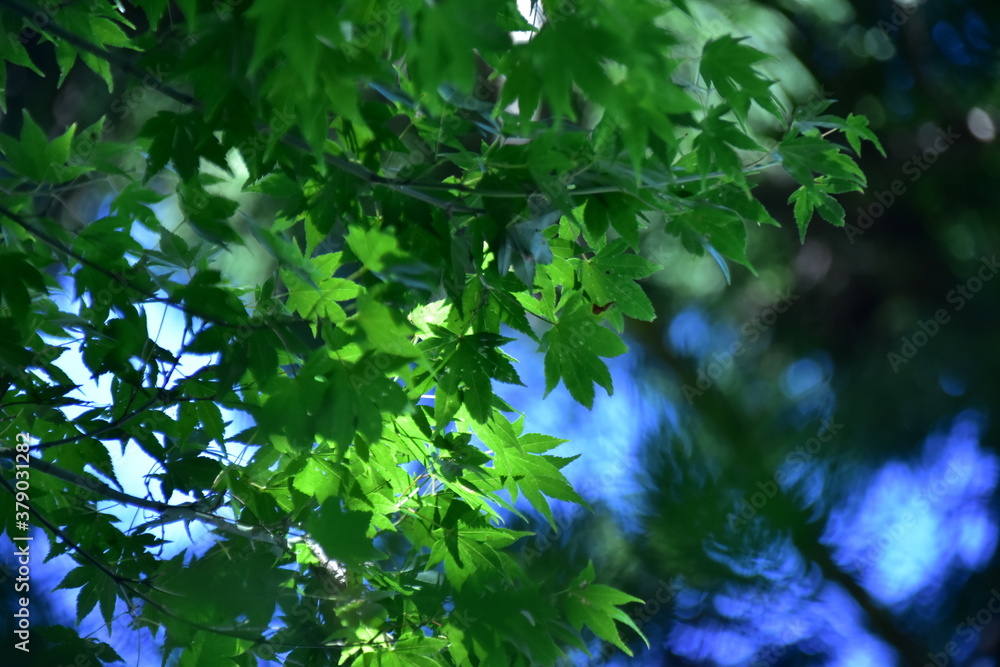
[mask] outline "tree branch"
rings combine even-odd
[[[231,521],[219,516],[197,509],[197,503],[175,505],[131,495],[117,490],[99,480],[86,478],[36,457],[29,457],[29,464],[31,468],[80,488],[92,491],[108,499],[127,505],[158,512],[162,518],[145,525],[147,526],[178,521],[201,521],[209,524],[222,531],[257,541],[263,541],[278,547],[283,551],[287,549],[288,545],[285,539],[278,538],[258,526]],[[0,459],[13,459],[16,452],[11,448],[0,447]]]
[[[95,45],[59,26],[50,16],[42,26],[32,21],[34,28],[41,32],[46,32],[59,37],[79,49],[103,59],[111,64],[116,65],[132,76],[141,79],[147,77],[147,73],[142,71],[129,59]],[[151,86],[160,92],[183,104],[196,108],[201,108],[200,103],[194,98],[160,81],[155,80],[155,77],[149,77],[152,81]],[[19,14],[30,21],[37,12],[13,0],[0,0],[0,6],[6,7]]]

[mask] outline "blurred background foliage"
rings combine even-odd
[[[1000,281],[995,278],[1000,188],[995,124],[1000,121],[997,46],[1000,6],[992,0],[930,0],[897,4],[884,0],[686,0],[693,18],[677,11],[670,25],[688,44],[731,33],[776,57],[767,65],[789,109],[813,110],[820,91],[838,100],[830,112],[866,114],[889,156],[866,150],[861,163],[870,183],[867,193],[843,196],[848,227],[813,226],[801,245],[787,200],[794,186],[775,169],[757,174],[758,193],[783,227],[756,229],[748,253],[759,274],[733,266],[730,280],[712,257],[694,258],[659,228],[643,238],[648,256],[667,267],[646,284],[659,316],[652,324],[629,322],[630,354],[611,363],[617,392],[586,413],[560,389],[540,402],[541,358],[523,339],[511,345],[528,389],[503,387],[510,403],[529,407],[529,429],[571,438],[565,452],[586,454],[566,471],[596,511],[562,510],[556,534],[539,522],[536,537],[520,545],[520,557],[541,577],[579,567],[592,557],[608,583],[648,601],[630,611],[653,645],[632,659],[595,644],[592,658],[578,656],[580,664],[706,665],[997,665],[1000,623],[988,606],[1000,581],[996,554],[998,441],[992,406],[1000,397]],[[96,122],[113,99],[95,74],[78,65],[60,89],[53,87],[54,57],[38,45],[32,57],[50,74],[48,83],[27,70],[11,68],[6,86],[13,103],[0,131],[17,136],[25,108],[44,128]],[[98,217],[107,193],[91,188],[65,194],[65,215],[81,225]],[[154,98],[133,101],[127,125],[137,127],[157,110]]]
[[[932,0],[904,3],[833,0],[689,3],[697,23],[678,13],[675,29],[711,37],[731,32],[777,58],[768,65],[789,106],[809,110],[820,90],[837,100],[830,112],[866,114],[889,156],[866,150],[861,164],[870,181],[866,194],[844,196],[848,227],[813,226],[800,245],[787,202],[792,186],[775,169],[761,173],[757,192],[784,227],[755,230],[748,254],[760,275],[736,267],[730,286],[712,257],[692,258],[661,232],[646,236],[646,251],[666,268],[647,285],[660,317],[651,324],[631,323],[632,358],[616,371],[616,394],[566,428],[565,411],[550,426],[586,455],[568,470],[598,510],[566,515],[558,537],[543,527],[522,553],[541,573],[565,568],[565,559],[594,557],[610,582],[648,601],[631,612],[654,645],[633,660],[609,650],[581,663],[672,665],[995,665],[1000,654],[1000,622],[988,606],[1000,581],[996,554],[998,442],[992,407],[1000,397],[998,242],[1000,155],[996,149],[999,4],[982,0]]]

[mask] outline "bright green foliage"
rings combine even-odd
[[[595,396],[594,387],[596,383],[612,394],[612,380],[606,365],[598,357],[613,357],[624,353],[627,349],[618,336],[600,325],[600,320],[580,297],[574,295],[565,304],[556,323],[544,334],[543,343],[547,345],[545,360],[546,394],[553,390],[561,378],[574,399],[587,407],[591,407]]]
[[[31,523],[48,531],[55,554],[70,553],[77,563],[60,587],[79,590],[77,620],[97,609],[109,625],[124,599],[135,626],[164,629],[164,646],[183,665],[255,665],[260,657],[302,665],[551,665],[595,636],[628,652],[618,633],[635,598],[596,583],[593,567],[554,581],[535,581],[509,547],[528,534],[501,526],[530,507],[555,526],[550,500],[584,504],[562,472],[572,459],[553,454],[557,437],[523,432],[523,419],[494,392],[496,383],[521,384],[516,362],[503,349],[515,331],[540,343],[547,394],[561,384],[586,408],[614,385],[604,358],[622,355],[625,319],[652,320],[656,314],[641,285],[661,268],[642,256],[646,239],[669,232],[685,250],[747,266],[747,225],[778,224],[752,194],[752,172],[780,165],[802,186],[791,197],[802,234],[815,211],[840,226],[844,212],[832,195],[865,186],[864,176],[831,133],[841,132],[856,154],[863,139],[881,148],[862,117],[787,119],[772,82],[758,69],[767,57],[737,37],[722,37],[703,46],[696,68],[679,54],[689,37],[662,29],[664,12],[685,10],[659,0],[546,2],[547,21],[535,29],[519,15],[514,0],[292,3],[285,0],[193,0],[140,2],[125,15],[103,0],[61,6],[38,30],[54,52],[59,86],[83,85],[66,75],[79,60],[112,92],[111,112],[89,127],[44,128],[26,112],[18,136],[0,136],[4,198],[0,213],[0,405],[8,430],[32,435]],[[155,461],[144,498],[123,492],[108,451],[131,443]],[[212,546],[200,555],[163,556],[160,527],[179,522],[210,527]],[[112,393],[107,403],[81,395],[59,359],[72,349]],[[75,189],[108,199],[108,215],[69,225],[58,204]],[[40,68],[20,38],[0,46],[6,67]],[[17,36],[33,10],[1,0],[3,29]],[[144,509],[146,524],[119,522],[99,500]],[[167,349],[159,325],[163,311],[177,315],[181,343]],[[0,508],[0,527],[17,533],[11,501]],[[762,129],[763,117],[787,131],[779,142]],[[64,647],[80,642],[69,630],[50,633]],[[515,44],[510,30],[532,31],[529,41]]]
[[[29,115],[25,114],[24,121],[19,141],[5,135],[0,135],[0,148],[15,172],[34,182],[54,181],[58,182],[70,180],[89,170],[84,166],[67,166],[75,130],[75,125],[69,127],[61,136],[49,141],[42,130]]]
[[[635,280],[645,278],[662,268],[639,256],[626,252],[627,244],[624,239],[618,239],[601,250],[590,259],[585,259],[582,269],[582,279],[583,287],[593,302],[606,305],[612,303],[620,307],[622,312],[629,317],[649,321],[653,320],[655,316],[652,304]]]
[[[700,73],[707,83],[714,86],[717,91],[732,107],[738,119],[745,121],[752,102],[756,102],[762,108],[779,119],[782,114],[781,106],[771,89],[772,82],[755,69],[755,65],[767,59],[767,55],[749,46],[740,43],[740,39],[727,36],[705,44],[700,65]]]
[[[621,642],[613,621],[617,620],[631,626],[636,632],[640,632],[630,617],[615,607],[630,602],[643,602],[638,599],[606,586],[592,583],[594,578],[593,564],[589,564],[586,570],[571,581],[567,612],[571,624],[578,629],[585,624],[594,629],[595,633],[603,639],[614,644],[627,654],[632,655],[630,649]]]
[[[802,186],[791,195],[789,202],[794,202],[795,217],[800,233],[800,239],[804,240],[809,221],[817,210],[824,219],[836,226],[844,226],[845,212],[840,204],[829,195],[851,191],[863,191],[866,184],[865,176],[853,160],[843,152],[841,147],[820,137],[818,128],[829,128],[843,131],[851,147],[856,154],[860,154],[860,143],[862,139],[872,142],[884,156],[885,152],[876,136],[867,127],[867,119],[850,114],[846,120],[831,116],[822,116],[796,123],[805,133],[801,136],[793,136],[782,141],[777,150],[784,168]],[[813,172],[820,174],[814,179]]]

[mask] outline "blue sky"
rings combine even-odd
[[[979,444],[984,418],[973,411],[957,415],[949,426],[929,435],[913,458],[890,460],[865,472],[857,481],[858,491],[849,502],[833,508],[824,536],[842,567],[858,574],[871,594],[890,609],[906,612],[917,598],[930,613],[947,598],[945,584],[955,572],[971,572],[986,565],[996,551],[997,520],[988,508],[1000,474],[1000,461]],[[890,665],[891,650],[865,630],[868,621],[852,599],[836,585],[820,582],[792,547],[779,545],[754,562],[775,584],[764,601],[739,588],[710,595],[691,589],[678,597],[676,619],[665,636],[653,638],[688,659],[706,664],[743,665],[769,658],[768,645],[795,642],[833,656],[831,665]],[[599,390],[591,412],[575,403],[562,385],[541,401],[544,383],[542,358],[534,342],[520,337],[505,349],[521,362],[516,366],[526,386],[497,385],[499,393],[515,407],[527,408],[525,431],[547,433],[570,440],[558,450],[559,455],[583,454],[564,471],[585,499],[601,501],[627,533],[639,531],[642,504],[634,501],[650,483],[639,457],[643,439],[657,431],[664,421],[676,424],[676,407],[637,378],[643,361],[636,351],[607,361],[616,387],[612,397]],[[131,631],[122,607],[111,638],[106,637],[97,611],[88,616],[80,630],[111,642],[130,665],[160,665],[150,634]],[[128,494],[147,495],[145,475],[154,471],[154,462],[132,445],[123,458],[114,446],[111,451],[118,478]],[[823,358],[792,361],[783,377],[782,390],[791,400],[824,383],[830,372]],[[181,319],[152,305],[147,310],[152,335],[165,347],[178,349]],[[668,331],[673,345],[699,355],[685,326],[707,334],[707,323],[687,312],[679,314]],[[66,555],[34,568],[35,581],[51,589],[74,564]],[[64,624],[73,625],[76,590],[48,594]],[[163,532],[173,543],[164,549],[166,555],[191,545],[183,524],[171,524]],[[128,526],[150,519],[136,510],[102,502],[102,508],[117,515]],[[714,626],[694,621],[696,609],[710,603],[718,615],[734,623]],[[97,403],[108,400],[107,382],[86,383],[80,392]],[[62,365],[72,377],[84,378],[88,373],[72,355],[63,355]],[[205,529],[192,525],[195,553],[206,549]],[[630,664],[656,663],[656,650]],[[555,513],[572,512],[572,508],[554,501]],[[816,483],[823,486],[823,469],[815,469]],[[196,371],[196,360],[179,372]],[[188,500],[176,494],[171,502]]]

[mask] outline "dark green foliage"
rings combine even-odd
[[[552,523],[548,498],[583,503],[560,470],[572,460],[548,453],[562,440],[528,433],[493,389],[493,381],[521,384],[514,362],[502,349],[513,329],[541,343],[547,393],[561,382],[581,405],[592,406],[596,387],[614,391],[604,358],[624,354],[623,318],[651,321],[656,314],[640,283],[661,268],[641,255],[643,235],[665,231],[680,237],[686,249],[748,265],[746,223],[775,224],[751,192],[749,152],[783,166],[803,187],[792,197],[802,233],[815,209],[836,225],[844,213],[829,195],[865,185],[856,163],[815,127],[841,129],[856,153],[861,139],[878,143],[861,119],[826,116],[788,127],[787,137],[771,148],[750,122],[759,109],[785,123],[770,81],[756,68],[765,55],[728,36],[704,45],[698,94],[669,77],[682,63],[680,38],[655,26],[664,2],[583,2],[568,12],[551,2],[551,19],[537,30],[523,22],[513,0],[373,3],[205,2],[141,2],[125,16],[94,0],[63,8],[38,29],[54,46],[62,79],[78,59],[101,77],[122,112],[79,134],[74,127],[47,132],[27,114],[19,137],[0,136],[5,171],[0,270],[0,367],[6,428],[33,436],[32,520],[79,563],[60,586],[79,590],[77,621],[96,607],[109,625],[119,598],[129,604],[135,626],[162,627],[181,664],[246,665],[277,655],[316,664],[411,665],[550,665],[591,632],[623,649],[618,623],[637,627],[619,608],[637,598],[596,583],[593,567],[547,582],[532,581],[506,549],[527,534],[499,527],[520,496]],[[163,499],[131,497],[116,483],[107,448],[131,443],[154,459]],[[69,183],[109,197],[109,215],[70,228],[35,205]],[[157,556],[158,527],[175,521],[210,526],[214,546],[192,560]],[[112,401],[67,414],[79,395],[56,359],[77,344],[90,375],[111,381]],[[160,518],[132,528],[96,511],[97,500],[112,500],[154,511]],[[174,350],[160,346],[152,311],[180,314],[181,342]],[[31,55],[16,38],[1,50],[8,66],[32,67]],[[4,24],[31,11],[4,1]],[[16,533],[10,503],[2,504],[0,525]],[[116,126],[121,144],[102,138],[102,123]],[[535,32],[528,43],[512,43],[513,28]],[[173,491],[188,493],[195,503],[168,503]],[[180,373],[181,360],[201,363],[197,371]],[[268,628],[276,611],[286,627]]]

